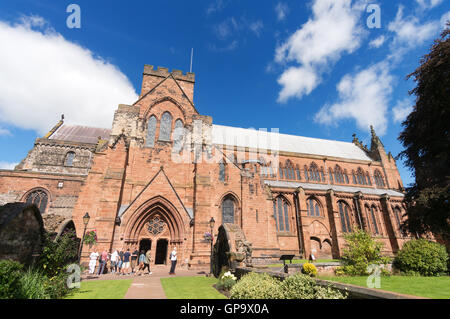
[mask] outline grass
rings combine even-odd
[[[405,294],[437,299],[450,299],[450,276],[434,277],[404,276],[390,276],[388,277],[381,277],[381,290],[385,290]],[[333,277],[325,276],[319,278],[321,279],[351,284],[364,287],[367,287],[367,276],[343,277]]]
[[[81,287],[65,298],[68,299],[123,299],[130,286],[132,282],[132,278],[128,280],[107,280],[89,281],[85,281],[81,282]]]
[[[339,262],[339,260],[333,259],[319,259],[313,262],[314,263],[333,262]],[[309,260],[303,259],[294,259],[293,261],[292,259],[292,264],[302,264],[308,262],[309,262]],[[283,267],[283,263],[278,263],[274,264],[270,264],[266,266],[270,267]],[[287,261],[286,264],[288,264],[291,262]]]
[[[211,277],[202,277],[198,276],[196,277],[181,277],[165,278],[161,278],[161,282],[166,295],[168,299],[227,299],[224,295],[220,293],[212,286],[218,282],[217,278]]]

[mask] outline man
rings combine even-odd
[[[111,272],[114,274],[117,270],[119,255],[117,250],[113,250],[115,251],[111,254]]]
[[[125,273],[130,274],[129,272],[130,264],[130,257],[131,255],[129,247],[125,253],[124,252],[123,258],[122,273],[125,274]]]
[[[131,258],[131,273],[133,274],[135,271],[135,269],[139,255],[139,253],[137,249],[134,249],[136,250],[132,253]]]
[[[150,264],[152,259],[151,256],[151,251],[150,249],[146,251],[145,257],[146,257],[144,261],[144,271],[147,267],[148,271],[148,274],[151,275],[152,273],[150,269]]]
[[[121,250],[120,250],[118,258],[118,274],[120,275],[122,273],[123,259],[124,252]]]
[[[108,252],[105,250],[104,250],[101,255],[100,259],[100,263],[99,268],[98,275],[102,275],[104,271],[106,265],[109,258],[108,257]]]
[[[89,270],[89,274],[94,274],[95,269],[97,261],[97,260],[99,256],[98,252],[95,249],[90,255]]]
[[[175,269],[177,261],[177,254],[176,247],[174,246],[172,251],[170,255],[171,264],[171,268],[169,274],[171,275],[175,275]]]

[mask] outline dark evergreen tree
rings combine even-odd
[[[402,124],[404,129],[400,134],[399,139],[405,148],[398,156],[405,160],[405,164],[414,172],[415,182],[412,186],[407,188],[407,193],[405,198],[408,208],[408,219],[405,223],[404,228],[414,234],[424,234],[430,232],[445,240],[448,244],[450,240],[450,204],[449,199],[450,185],[450,138],[449,133],[450,117],[450,22],[439,39],[435,40],[430,52],[421,59],[419,67],[406,78],[413,78],[416,83],[416,87],[408,93],[416,97],[415,105],[412,112]]]

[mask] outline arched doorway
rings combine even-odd
[[[186,222],[172,203],[160,196],[157,196],[144,203],[135,211],[124,219],[124,224],[126,225],[125,236],[125,242],[135,246],[142,250],[151,250],[152,264],[159,265],[168,265],[168,260],[169,244],[175,246],[179,249],[180,255],[178,256],[179,260],[183,260],[181,253],[183,250],[185,228]]]
[[[166,239],[159,239],[157,242],[156,248],[155,261],[155,265],[162,265],[167,263],[167,258],[168,240]]]
[[[145,253],[149,250],[151,250],[152,244],[152,240],[148,238],[144,238],[140,240],[139,245],[139,252],[143,252]]]

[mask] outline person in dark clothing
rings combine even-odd
[[[124,273],[130,274],[129,270],[130,268],[130,260],[131,254],[129,249],[126,249],[128,250],[124,253],[123,258],[122,274],[126,274]]]
[[[139,251],[137,250],[136,250],[132,253],[131,258],[131,274],[134,274],[138,259],[139,255]]]

